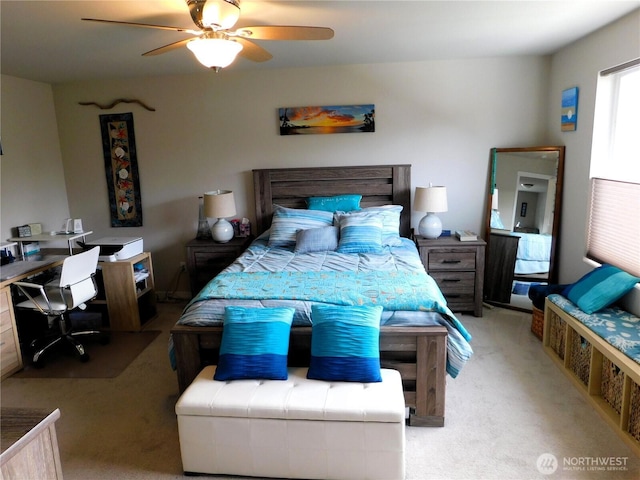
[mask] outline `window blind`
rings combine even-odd
[[[636,276],[640,276],[640,184],[610,180],[599,178],[592,178],[590,207],[587,236],[587,257],[599,263],[608,263],[616,266]]]

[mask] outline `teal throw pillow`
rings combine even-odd
[[[356,306],[312,305],[312,330],[310,367],[307,374],[308,378],[328,381],[381,382],[379,350],[380,320],[383,309],[381,306]]]
[[[585,275],[575,283],[570,285],[563,291],[562,295],[578,306],[581,310],[588,314],[598,311],[612,304],[631,290],[640,280],[640,278],[634,276],[612,265],[605,264],[593,270]]]
[[[360,202],[362,198],[362,195],[354,194],[346,194],[342,195],[338,195],[329,197],[311,197],[307,199],[307,205],[310,210],[319,210],[332,212],[341,211],[351,211],[360,209]]]
[[[294,313],[294,308],[253,308],[229,306],[225,308],[225,314],[218,366],[214,375],[214,380],[224,381],[242,379],[265,379],[284,380],[288,379],[287,362],[290,330]]]

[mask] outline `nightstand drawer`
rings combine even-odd
[[[454,237],[441,237],[437,239],[429,239],[416,235],[415,241],[418,248],[421,260],[428,274],[433,277],[445,298],[450,309],[456,312],[473,311],[475,316],[482,316],[482,300],[484,269],[484,255],[486,243],[482,240],[463,242]]]
[[[199,270],[205,272],[212,272],[217,273],[230,264],[239,254],[238,249],[233,249],[225,252],[196,252],[193,254],[195,267]]]
[[[428,256],[428,271],[435,270],[475,270],[476,266],[476,255],[475,251],[444,251],[432,250]]]
[[[430,274],[436,281],[442,292],[448,299],[451,294],[468,294],[473,298],[475,282],[475,272],[449,272],[433,271]]]
[[[187,269],[189,274],[192,296],[195,296],[207,283],[235,260],[250,244],[254,237],[235,237],[227,243],[219,243],[212,240],[201,240],[195,239],[187,243],[186,247],[187,259]]]

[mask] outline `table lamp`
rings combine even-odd
[[[426,238],[433,239],[438,238],[442,232],[442,222],[435,213],[444,212],[448,211],[446,189],[444,186],[431,186],[427,187],[416,187],[413,210],[426,212],[426,215],[420,220],[418,228],[418,234]]]
[[[216,218],[217,220],[211,228],[213,240],[220,243],[225,243],[232,239],[234,235],[233,227],[225,218],[235,216],[236,212],[234,197],[232,191],[222,190],[216,190],[204,193],[204,213],[207,218]]]

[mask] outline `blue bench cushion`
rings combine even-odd
[[[568,299],[558,294],[548,295],[549,300],[558,306],[564,311],[579,321],[611,345],[636,362],[640,364],[640,318],[615,306],[605,308],[595,313],[589,314],[585,313]]]

